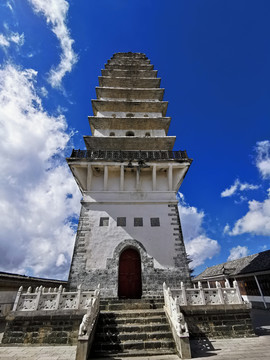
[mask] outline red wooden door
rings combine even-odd
[[[121,253],[119,261],[119,273],[118,294],[119,298],[141,298],[142,293],[141,274],[141,263],[140,254],[136,250],[129,248]]]

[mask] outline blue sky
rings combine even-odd
[[[270,51],[270,2],[261,0],[254,1],[244,0],[175,0],[97,1],[69,0],[2,0],[0,6],[0,122],[1,154],[0,205],[1,209],[0,228],[0,270],[47,277],[67,278],[79,210],[80,194],[63,158],[70,154],[72,148],[84,148],[82,135],[90,134],[87,116],[92,114],[91,98],[95,98],[95,87],[104,64],[115,52],[130,51],[146,53],[162,79],[161,86],[165,88],[165,100],[169,101],[167,115],[172,117],[169,134],[177,136],[174,150],[185,149],[194,160],[181,188],[180,209],[187,251],[194,261],[195,273],[199,273],[207,267],[231,259],[270,249],[270,143],[269,139]]]

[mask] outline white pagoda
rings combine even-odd
[[[190,280],[188,264],[179,217],[176,194],[192,162],[184,151],[173,151],[175,136],[167,136],[170,120],[166,113],[168,103],[163,100],[164,89],[160,88],[160,79],[145,55],[140,53],[116,53],[106,64],[99,81],[99,85],[96,89],[97,99],[91,101],[94,115],[88,118],[93,136],[84,136],[86,150],[74,150],[67,161],[82,194],[81,211],[69,279],[70,288],[74,288],[80,283],[85,288],[94,288],[100,283],[103,297],[136,298],[158,296],[162,294],[162,285],[165,280],[168,286],[179,288],[181,280],[188,285]]]

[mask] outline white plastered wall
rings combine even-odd
[[[151,137],[165,137],[166,135],[165,130],[161,129],[155,130],[133,130],[132,128],[130,129],[121,130],[117,129],[118,130],[112,129],[95,129],[94,134],[92,134],[96,137],[108,137],[113,132],[117,137],[120,136],[126,136],[127,131],[133,131],[134,135],[134,136],[141,137],[145,137],[147,132],[148,133],[149,133]]]
[[[98,111],[96,116],[99,117],[130,117],[126,115],[129,114],[131,114],[130,113],[126,112],[121,112],[103,111]],[[157,118],[162,117],[162,113],[160,112],[131,112],[131,113],[132,114],[137,117],[144,117]]]
[[[88,209],[85,215],[89,217],[90,227],[91,231],[87,234],[86,243],[87,259],[86,270],[95,269],[102,269],[106,268],[106,260],[113,257],[113,253],[117,245],[123,241],[129,239],[134,239],[142,243],[149,255],[154,258],[155,267],[160,268],[169,268],[174,266],[174,255],[175,257],[173,229],[178,225],[171,225],[172,218],[168,216],[168,203],[136,204],[122,203],[108,204],[92,203],[87,206]],[[143,218],[143,227],[134,227],[134,217],[139,217]],[[126,227],[117,226],[117,217],[126,217]],[[100,226],[100,217],[109,217],[109,226]],[[150,218],[160,218],[160,226],[151,226]]]

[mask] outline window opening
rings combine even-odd
[[[135,217],[137,218],[134,218],[134,225],[135,227],[139,227],[143,226],[143,218],[139,217],[140,218]]]
[[[100,218],[100,222],[99,226],[109,226],[109,217],[102,217]]]
[[[158,218],[150,218],[150,222],[152,227],[155,227],[160,226],[160,219]]]
[[[125,227],[126,225],[126,217],[117,217],[117,226],[120,226]]]

